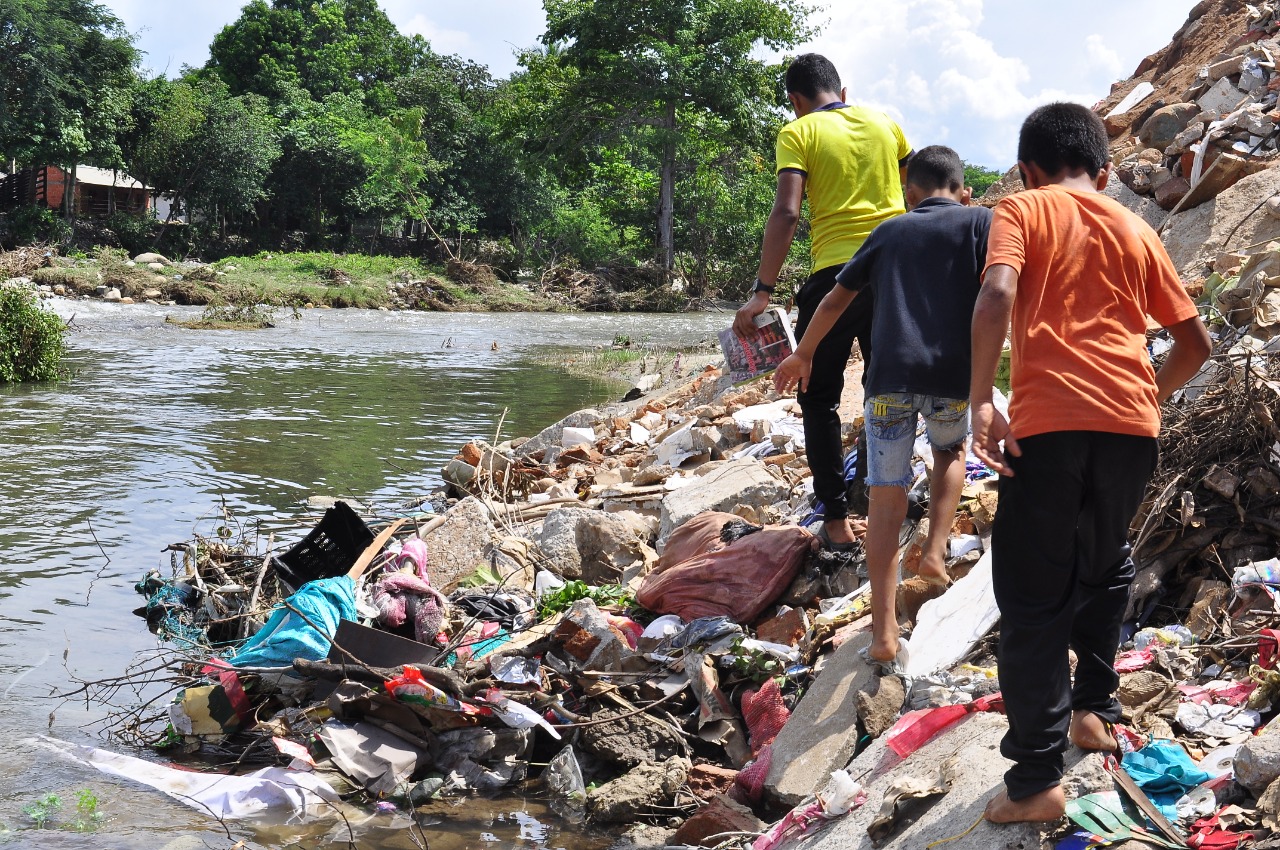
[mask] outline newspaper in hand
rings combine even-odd
[[[730,327],[718,332],[722,350],[725,356],[727,373],[735,384],[747,382],[773,371],[783,360],[794,352],[796,344],[786,313],[782,307],[772,307],[753,319],[758,332],[756,336],[746,339],[739,337]]]

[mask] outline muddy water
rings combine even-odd
[[[299,516],[299,502],[312,494],[351,495],[371,504],[392,505],[423,495],[438,485],[437,470],[467,438],[492,436],[505,410],[503,437],[533,433],[568,412],[616,396],[619,388],[539,365],[545,357],[610,343],[617,334],[677,346],[710,338],[727,316],[420,314],[313,310],[296,320],[282,315],[277,329],[257,332],[191,332],[163,322],[181,309],[60,301],[57,312],[72,320],[72,380],[56,387],[0,387],[0,771],[0,845],[20,847],[166,848],[229,847],[239,839],[260,847],[313,847],[347,843],[347,824],[230,826],[230,837],[218,823],[159,794],[56,758],[30,740],[36,734],[123,750],[97,732],[101,710],[48,697],[68,682],[68,669],[84,679],[115,675],[156,641],[130,611],[141,602],[131,586],[151,567],[169,568],[164,546],[211,528],[221,509],[284,524]],[[603,846],[604,838],[558,820],[537,799],[513,796],[438,807],[426,832],[434,850],[465,847],[584,848]],[[76,794],[91,790],[105,819],[91,834],[33,828],[24,808],[50,792],[63,800],[58,822],[73,822]],[[384,815],[352,823],[358,848],[411,847],[403,819]]]

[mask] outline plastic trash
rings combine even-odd
[[[493,677],[499,681],[511,684],[535,684],[540,682],[540,664],[536,658],[527,658],[516,656],[507,656],[490,660],[490,667]]]
[[[545,570],[540,570],[536,572],[535,581],[535,594],[539,599],[543,596],[551,591],[564,586],[566,584],[565,580]]]
[[[585,801],[586,791],[583,777],[572,746],[565,746],[549,763],[543,775],[548,788],[554,796],[579,804]]]
[[[1210,774],[1195,763],[1187,753],[1175,740],[1156,740],[1137,752],[1126,753],[1122,760],[1122,767],[1149,797],[1164,816],[1170,819],[1177,819],[1176,802],[1191,789],[1213,778]]]
[[[683,620],[675,615],[663,615],[653,620],[643,631],[642,638],[653,640],[663,640],[677,634],[684,626]]]
[[[490,689],[481,696],[496,716],[509,727],[519,729],[529,729],[537,726],[541,727],[556,739],[561,739],[560,733],[538,713],[529,707],[509,699],[497,689]]]
[[[1149,648],[1190,646],[1198,642],[1195,636],[1186,626],[1175,624],[1159,628],[1146,628],[1137,633],[1134,637],[1134,643],[1135,649],[1141,651]]]
[[[1000,694],[993,694],[966,704],[950,705],[937,708],[910,711],[902,716],[886,734],[886,745],[904,760],[939,733],[955,724],[969,713],[992,711],[1003,711],[1003,702]]]
[[[844,770],[835,770],[831,775],[826,786],[816,794],[816,800],[800,804],[753,842],[752,850],[774,850],[789,845],[827,821],[844,815],[853,809],[862,806],[867,800],[867,791]]]
[[[1233,588],[1238,589],[1244,586],[1257,584],[1273,586],[1280,586],[1280,559],[1272,559],[1267,561],[1255,562],[1236,569],[1233,574],[1232,582]]]
[[[982,539],[977,535],[959,535],[949,539],[949,551],[950,557],[955,558],[961,557],[971,551],[980,550],[982,547]]]
[[[339,796],[327,782],[311,773],[276,767],[264,768],[242,776],[181,770],[136,758],[41,736],[39,743],[70,759],[95,768],[105,774],[135,781],[159,791],[192,808],[220,819],[239,819],[258,816],[270,811],[290,811],[295,821],[322,814],[340,802]]]
[[[478,709],[455,698],[424,679],[420,671],[416,667],[405,665],[401,676],[385,681],[385,688],[387,692],[400,701],[474,715],[483,713]]]

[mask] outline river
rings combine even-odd
[[[100,710],[49,698],[68,683],[68,669],[83,679],[119,675],[137,654],[157,645],[133,611],[141,602],[132,585],[154,566],[169,574],[165,546],[211,528],[221,510],[280,523],[295,518],[310,495],[351,495],[366,503],[393,505],[427,494],[439,484],[438,470],[469,437],[491,438],[503,415],[502,438],[532,434],[573,410],[616,397],[619,387],[545,366],[547,359],[609,344],[621,333],[635,342],[680,346],[712,338],[727,315],[611,315],[389,313],[357,310],[306,310],[297,319],[281,312],[276,329],[249,332],[184,330],[163,321],[166,315],[192,316],[194,309],[55,300],[51,304],[74,328],[69,336],[71,379],[57,386],[0,386],[0,689],[0,844],[35,848],[228,848],[242,838],[257,847],[316,847],[347,840],[343,822],[305,827],[222,825],[160,794],[57,758],[31,740],[37,734],[126,752],[94,727]],[[496,800],[441,805],[427,835],[434,850],[480,846],[587,850],[608,839],[556,820],[538,800],[509,794]],[[383,816],[358,828],[357,848],[412,847],[402,830],[405,821]],[[105,819],[87,835],[70,830],[78,793],[91,790]],[[50,793],[60,797],[59,828],[35,829],[24,809]]]

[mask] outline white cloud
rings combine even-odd
[[[898,120],[913,143],[919,147],[948,140],[968,160],[1002,168],[1012,165],[1020,122],[1034,107],[1057,99],[1092,104],[1107,94],[1109,85],[1144,55],[1166,43],[1187,11],[1168,8],[1168,0],[1133,0],[1124,12],[1145,15],[1145,38],[1163,25],[1169,27],[1151,43],[1142,41],[1129,31],[1117,29],[1114,41],[1096,32],[1097,20],[1108,20],[1113,0],[1076,0],[1070,9],[1044,7],[1015,0],[909,0],[905,2],[847,3],[828,8],[829,20],[818,39],[795,50],[824,52],[837,65],[854,101],[883,109]]]
[[[473,41],[469,34],[461,30],[443,27],[419,12],[407,21],[399,24],[399,30],[408,35],[422,35],[437,53],[467,55],[473,52]]]

